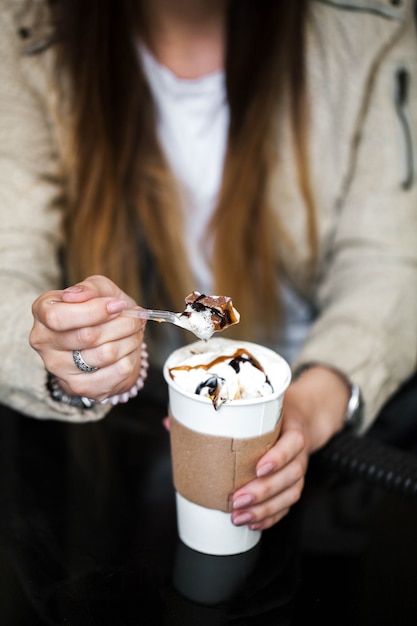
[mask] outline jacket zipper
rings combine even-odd
[[[406,68],[402,67],[397,69],[395,76],[395,93],[394,98],[395,102],[395,106],[402,131],[405,154],[405,170],[403,179],[401,185],[404,190],[410,189],[414,181],[414,161],[412,135],[407,109],[409,100],[410,74]]]

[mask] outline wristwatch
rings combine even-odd
[[[301,365],[294,370],[292,374],[292,379],[293,381],[300,377],[305,371],[313,367],[318,366],[325,367],[335,372],[338,376],[342,378],[348,386],[350,390],[350,394],[344,419],[345,428],[351,430],[357,430],[361,427],[364,417],[364,404],[360,388],[358,384],[353,382],[342,372],[336,368],[320,362],[309,362]]]
[[[345,416],[344,420],[345,422],[345,427],[352,430],[358,430],[363,423],[364,413],[364,406],[362,396],[359,385],[351,382],[346,379],[350,383],[351,394],[349,399]]]

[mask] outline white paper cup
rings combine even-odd
[[[284,393],[292,379],[289,364],[279,355],[270,349],[253,343],[214,337],[207,342],[199,341],[176,350],[168,358],[163,367],[164,377],[168,385],[170,410],[175,419],[187,428],[204,434],[239,439],[252,438],[273,431],[280,419]],[[179,364],[192,354],[217,351],[233,354],[238,348],[245,348],[262,364],[273,388],[273,393],[267,396],[257,398],[228,401],[215,410],[211,399],[183,390],[173,379],[170,374],[170,369]],[[230,513],[200,505],[190,501],[177,492],[176,497],[178,531],[180,539],[189,547],[203,553],[215,555],[226,555],[244,552],[255,546],[261,538],[261,531],[251,531],[246,525],[238,527],[232,524]]]

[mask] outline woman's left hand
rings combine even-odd
[[[232,522],[236,525],[246,524],[253,530],[262,530],[268,528],[283,518],[299,499],[303,490],[309,455],[308,441],[302,419],[286,411],[282,416],[283,421],[281,434],[276,444],[261,458],[256,467],[257,478],[235,492],[233,499],[233,505]]]
[[[281,435],[276,443],[258,462],[256,468],[257,477],[234,493],[233,502],[232,522],[236,525],[248,525],[251,530],[263,530],[269,528],[283,518],[300,498],[303,490],[310,454],[324,445],[337,432],[343,427],[343,418],[348,401],[349,391],[345,382],[333,371],[325,367],[315,366],[307,371],[288,388],[284,399]]]

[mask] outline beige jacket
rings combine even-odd
[[[417,358],[417,181],[416,177],[417,115],[417,44],[411,0],[405,0],[397,6],[387,0],[317,0],[312,2],[308,41],[309,86],[311,95],[311,173],[317,210],[320,241],[320,273],[314,284],[305,286],[307,267],[302,201],[298,191],[290,139],[286,136],[282,145],[283,164],[272,187],[272,197],[292,237],[282,249],[283,262],[293,285],[309,298],[320,313],[297,362],[320,361],[339,368],[361,386],[366,403],[366,429],[388,398],[415,369]],[[40,357],[29,347],[28,338],[32,323],[31,304],[41,292],[61,286],[61,272],[57,254],[60,243],[63,198],[63,154],[62,129],[66,121],[60,117],[51,71],[54,51],[45,0],[0,0],[0,260],[1,320],[0,401],[31,416],[79,421],[101,418],[105,412],[102,406],[86,413],[51,400],[46,389],[46,374]]]

